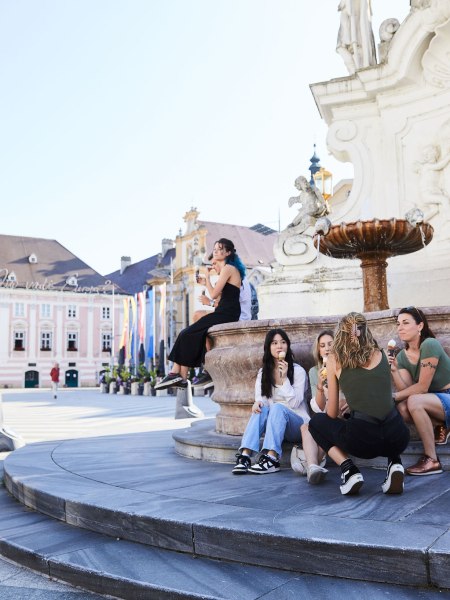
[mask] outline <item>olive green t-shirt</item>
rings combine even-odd
[[[420,352],[419,359],[417,364],[411,364],[407,357],[405,350],[400,351],[397,357],[398,369],[406,369],[410,374],[414,382],[418,383],[420,375],[420,363],[424,361],[428,358],[434,357],[438,358],[437,366],[428,391],[438,391],[448,386],[450,382],[450,359],[437,339],[433,338],[426,338],[420,346]]]
[[[351,369],[351,368],[342,369],[339,380],[339,384],[343,391],[349,407],[352,411],[355,410],[361,412],[379,419],[383,419],[392,410],[394,403],[392,396],[391,374],[389,364],[384,353],[382,353],[381,359],[378,365],[372,369],[368,369],[360,367]]]

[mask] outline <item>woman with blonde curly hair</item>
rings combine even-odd
[[[398,494],[403,492],[404,471],[400,457],[409,442],[409,431],[396,408],[392,395],[390,367],[386,355],[380,350],[369,329],[365,318],[361,313],[352,312],[341,319],[337,327],[332,350],[327,360],[328,394],[328,401],[325,413],[314,415],[309,424],[309,430],[316,443],[341,467],[342,475],[341,493],[345,495],[357,494],[364,481],[363,476],[348,455],[366,459],[370,459],[380,456],[388,457],[387,475],[382,485],[382,492],[389,494]],[[339,391],[341,387],[351,411],[350,419],[339,419]]]

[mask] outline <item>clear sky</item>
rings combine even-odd
[[[308,84],[348,74],[335,48],[339,25],[338,0],[0,0],[0,104],[2,111],[0,134],[0,194],[2,210],[0,233],[56,239],[103,275],[119,268],[121,255],[130,255],[134,263],[160,251],[162,238],[174,238],[184,225],[183,216],[193,205],[200,211],[200,219],[251,226],[259,221],[278,230],[279,214],[282,229],[292,220],[298,207],[288,208],[288,198],[297,193],[292,183],[299,174],[307,175],[314,142],[323,165],[334,173],[334,182],[352,175],[352,166],[339,163],[326,153],[325,131]],[[393,16],[402,21],[409,11],[409,0],[372,0],[376,42],[380,21]]]

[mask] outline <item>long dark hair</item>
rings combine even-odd
[[[294,379],[294,358],[292,353],[290,340],[287,334],[283,329],[276,328],[269,331],[266,336],[264,343],[264,351],[262,363],[261,391],[261,395],[267,398],[272,398],[272,388],[275,384],[273,377],[274,359],[271,353],[271,344],[276,334],[278,334],[286,341],[287,345],[286,355],[285,359],[288,364],[287,376],[292,386]]]
[[[430,338],[434,338],[436,337],[430,328],[427,320],[423,312],[419,309],[413,306],[409,306],[401,309],[398,314],[397,317],[401,314],[407,314],[411,316],[417,324],[423,323],[423,327],[420,333],[420,346],[425,339]],[[405,346],[406,350],[409,348],[409,344],[406,341]]]
[[[226,259],[226,264],[229,264],[235,267],[239,272],[242,281],[245,277],[246,273],[246,268],[242,262],[239,256],[236,252],[236,250],[232,241],[226,238],[221,238],[216,241],[214,245],[219,244],[227,251],[231,253]]]

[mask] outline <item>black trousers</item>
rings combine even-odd
[[[314,414],[309,423],[309,430],[316,443],[327,452],[331,447],[335,446],[347,453],[359,458],[370,459],[380,456],[393,458],[401,454],[407,446],[409,441],[409,431],[400,414],[396,412],[394,417],[380,424],[371,423],[357,418],[342,419],[332,418],[323,413]]]

